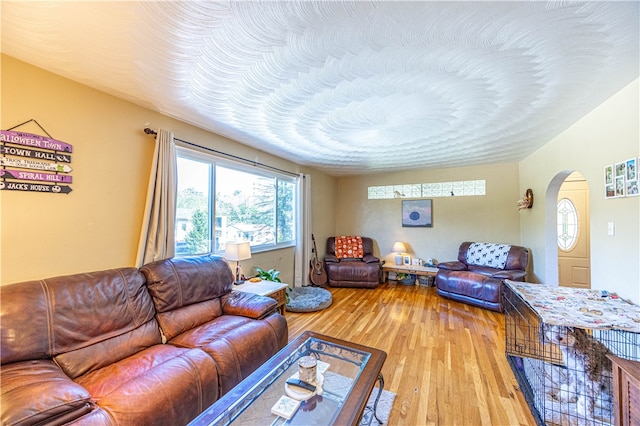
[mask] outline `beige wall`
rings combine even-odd
[[[2,59],[1,128],[7,129],[30,119],[35,119],[55,138],[73,145],[72,165],[73,191],[69,195],[0,191],[0,284],[74,273],[134,265],[138,242],[154,145],[153,138],[141,132],[147,122],[154,128],[166,128],[179,138],[294,172],[310,173],[318,201],[313,207],[319,211],[314,216],[321,219],[318,233],[330,234],[334,226],[333,204],[334,179],[313,169],[308,169],[143,108],[3,55]],[[252,273],[255,266],[280,269],[284,282],[293,281],[293,248],[255,254],[251,260],[242,263],[244,271]],[[43,135],[37,126],[31,124],[15,129]]]
[[[596,108],[571,127],[520,163],[520,174],[521,192],[527,187],[531,187],[536,195],[535,207],[521,214],[522,243],[533,250],[535,278],[541,282],[557,284],[557,275],[549,277],[548,271],[557,260],[555,239],[544,236],[554,232],[555,217],[550,213],[555,211],[556,198],[552,194],[549,201],[545,200],[548,189],[556,175],[579,171],[587,180],[590,190],[591,279],[593,288],[613,291],[640,304],[640,197],[604,199],[604,166],[640,155],[639,104],[639,85],[637,80]],[[607,235],[607,222],[615,222],[616,236]]]
[[[179,138],[265,163],[294,172],[310,173],[312,178],[313,228],[320,254],[324,254],[326,237],[337,234],[359,234],[373,237],[378,255],[388,258],[393,241],[407,241],[412,254],[423,258],[432,257],[442,261],[455,258],[458,244],[465,240],[503,242],[528,246],[532,251],[532,281],[545,281],[547,250],[545,240],[545,192],[556,175],[576,170],[584,175],[592,189],[591,203],[592,281],[594,287],[606,288],[640,303],[640,197],[604,200],[602,178],[604,165],[628,159],[640,153],[638,81],[633,83],[545,146],[518,164],[511,164],[404,172],[337,178],[297,165],[97,91],[2,55],[1,129],[6,129],[32,118],[37,120],[53,137],[73,145],[73,192],[68,195],[0,191],[0,284],[134,264],[154,141],[141,130],[148,121],[153,128],[168,128]],[[401,228],[401,200],[367,200],[368,185],[487,179],[487,196],[434,198],[434,228]],[[293,249],[283,249],[257,254],[243,265],[245,273],[255,266],[280,269],[285,283],[293,280]],[[534,209],[518,212],[515,203],[531,187],[536,197]],[[616,236],[605,235],[608,221],[616,222]],[[19,130],[41,134],[37,126],[30,124]]]
[[[434,258],[440,261],[456,260],[459,244],[464,241],[481,241],[520,244],[519,214],[516,205],[518,199],[522,196],[519,192],[517,164],[499,164],[486,166],[423,170],[339,178],[337,189],[336,235],[362,235],[374,238],[377,254],[388,261],[392,260],[391,247],[396,240],[408,243],[410,255],[425,259]],[[433,228],[403,228],[401,221],[401,199],[368,200],[368,186],[472,180],[486,179],[486,196],[481,196],[433,198]]]

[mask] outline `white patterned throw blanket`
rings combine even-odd
[[[478,266],[483,266],[504,269],[511,245],[491,243],[472,243],[467,250],[466,256],[467,264]]]

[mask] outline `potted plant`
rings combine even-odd
[[[416,274],[398,273],[396,275],[396,281],[402,284],[407,285],[414,285],[416,280]]]
[[[282,282],[279,277],[280,271],[272,269],[266,271],[260,268],[256,267],[256,276],[264,280],[276,282]],[[287,287],[285,297],[286,295],[286,301],[287,305],[290,302],[289,293],[291,289]]]
[[[280,271],[273,269],[266,271],[260,268],[256,268],[256,273],[257,271],[256,277],[258,277],[264,280],[276,282],[281,282],[281,279],[279,277]]]

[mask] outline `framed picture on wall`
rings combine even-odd
[[[615,193],[614,197],[624,197],[625,195],[625,181],[624,176],[619,176],[615,178]]]
[[[402,200],[402,227],[433,227],[432,203],[432,199],[426,199],[424,200]]]
[[[608,165],[604,167],[605,196],[606,198],[610,198],[615,197],[614,174],[614,165]]]
[[[615,197],[624,197],[626,194],[626,186],[625,182],[626,176],[626,162],[622,162],[614,164],[614,177],[615,193]]]
[[[626,196],[638,196],[639,194],[637,166],[638,163],[636,158],[633,158],[626,161],[625,191]]]

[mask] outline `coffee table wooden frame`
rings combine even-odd
[[[266,377],[274,377],[274,372],[282,366],[304,344],[310,339],[316,339],[335,346],[339,346],[367,354],[368,358],[335,419],[332,423],[340,425],[358,425],[363,414],[368,400],[376,383],[379,382],[380,391],[376,400],[376,405],[384,384],[381,372],[386,356],[385,351],[309,331],[306,331],[291,342],[248,377],[208,408],[189,424],[194,426],[211,425],[221,425],[230,424],[230,417],[234,417],[233,412],[249,398],[256,399],[256,389]],[[270,412],[266,412],[265,417],[269,416]]]

